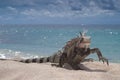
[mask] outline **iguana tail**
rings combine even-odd
[[[28,63],[41,63],[50,62],[50,58],[49,60],[50,57],[44,57],[42,58],[38,58],[26,59],[19,60],[19,62]]]
[[[37,58],[27,59],[23,59],[19,60],[20,61],[18,62],[29,63],[43,63],[48,62],[55,63],[59,63],[60,62],[60,58],[62,53],[59,51],[58,52],[52,55],[53,56],[45,57]],[[19,61],[17,60],[15,60],[15,61]]]

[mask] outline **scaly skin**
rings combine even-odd
[[[72,68],[76,70],[80,69],[80,67],[78,65],[84,60],[85,60],[86,57],[91,54],[96,53],[97,53],[98,58],[104,62],[102,63],[106,62],[108,66],[109,64],[108,59],[106,59],[106,58],[102,56],[102,54],[98,48],[91,49],[88,47],[86,47],[87,45],[86,43],[90,43],[90,40],[86,39],[84,34],[80,33],[81,35],[80,37],[74,38],[66,43],[66,45],[64,46],[62,51],[59,51],[55,54],[49,57],[39,58],[29,59],[21,60],[20,62],[30,63],[31,62],[36,62],[41,63],[45,62],[58,63],[59,68],[60,67],[63,67],[65,63],[68,63]],[[84,44],[85,47],[81,46],[83,42],[83,45],[85,42],[85,46]]]

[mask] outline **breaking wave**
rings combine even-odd
[[[7,49],[0,49],[0,59],[22,59],[33,58],[37,58],[38,56],[37,55],[33,55],[28,53],[24,53],[19,51],[15,51]]]

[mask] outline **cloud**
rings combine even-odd
[[[21,12],[22,16],[23,15],[34,17],[36,17],[34,18],[43,16],[52,17],[87,17],[92,16],[105,15],[109,15],[109,16],[113,15],[117,13],[118,13],[120,12],[116,10],[116,7],[114,10],[115,5],[114,8],[113,5],[114,4],[109,4],[112,2],[108,2],[111,0],[107,0],[109,1],[105,3],[102,2],[98,4],[98,2],[97,2],[94,0],[93,0],[86,2],[87,3],[81,1],[81,2],[78,0],[76,0],[76,2],[73,0],[67,1],[69,0],[63,1],[65,0],[57,0],[56,2],[52,3],[50,3],[45,7],[41,9],[40,7],[40,9],[38,8],[39,9],[35,8],[27,9]],[[113,7],[112,9],[109,7]],[[119,8],[118,9],[119,11]]]
[[[8,9],[13,11],[16,10],[16,9],[10,6],[6,8],[8,8]]]
[[[7,9],[15,13],[17,13],[18,12],[16,8],[9,6],[8,5]]]
[[[9,14],[13,13],[12,14],[21,16],[32,17],[38,18],[42,16],[49,17],[88,17],[93,16],[106,15],[110,16],[115,15],[120,13],[120,0],[14,0],[8,1],[10,0],[4,0],[0,5],[2,5],[6,6],[9,11],[5,11],[9,13]],[[4,7],[2,6],[0,6],[0,7]]]
[[[67,12],[63,11],[65,12],[54,11],[44,10],[43,10],[29,9],[30,10],[26,10],[20,13],[27,16],[36,17],[44,16],[49,17],[65,17],[73,15],[74,14],[69,12],[71,11]]]
[[[0,16],[0,22],[4,21],[8,21],[14,19],[12,17],[4,16]]]

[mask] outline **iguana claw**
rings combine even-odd
[[[101,59],[103,63],[106,62],[108,66],[109,64],[108,59],[104,58],[106,57],[102,57],[98,60],[100,61]]]

